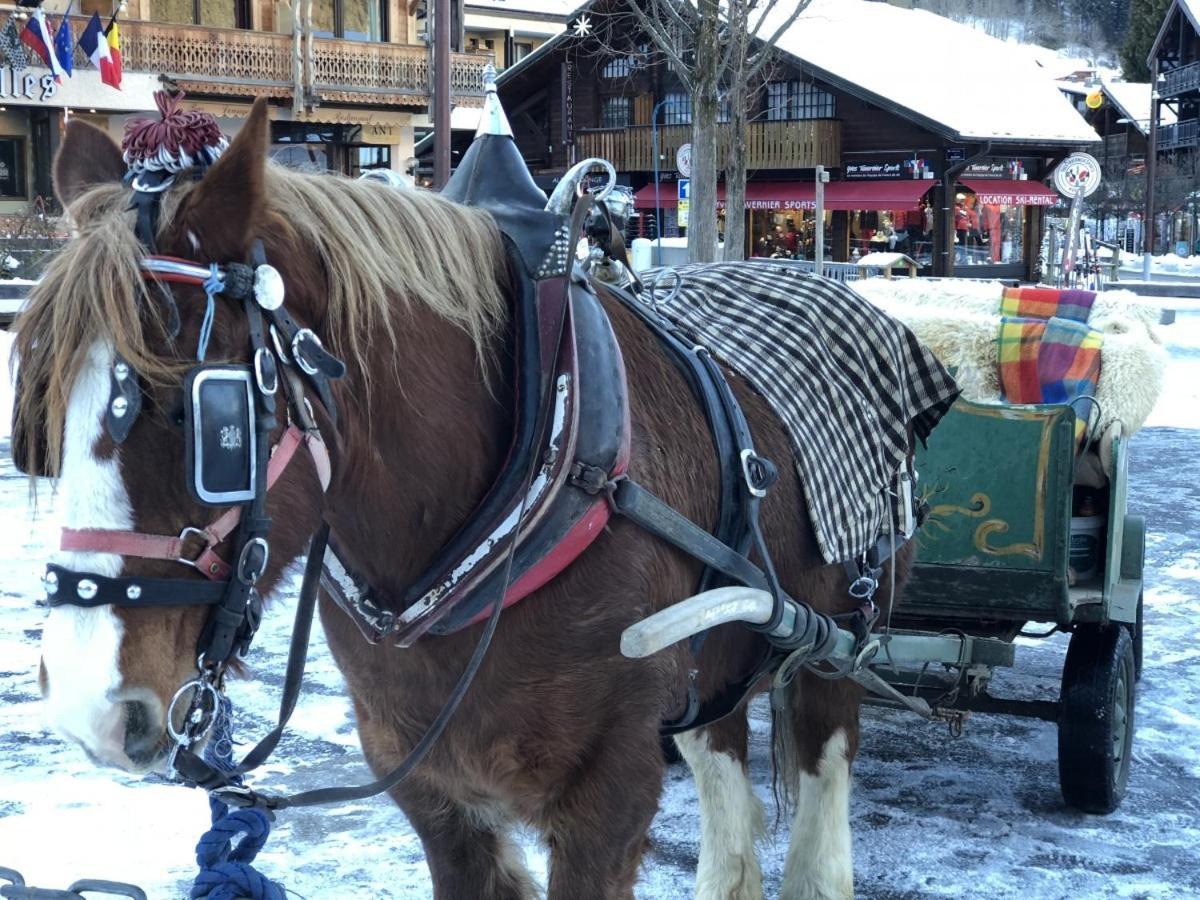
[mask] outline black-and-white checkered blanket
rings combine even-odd
[[[691,341],[705,347],[760,392],[787,428],[821,552],[830,564],[861,557],[880,537],[898,474],[909,452],[908,427],[924,441],[959,392],[951,376],[906,326],[880,311],[845,285],[767,260],[739,263],[698,264],[644,273],[642,279],[660,314]]]

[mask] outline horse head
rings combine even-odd
[[[51,610],[44,629],[40,682],[51,724],[101,763],[139,772],[160,766],[171,746],[168,725],[180,730],[187,704],[171,701],[202,670],[219,680],[253,633],[263,594],[270,592],[317,526],[323,498],[319,455],[299,451],[267,493],[262,463],[273,448],[277,456],[302,405],[330,435],[328,411],[311,391],[311,402],[275,390],[297,350],[271,343],[269,305],[284,298],[298,328],[319,321],[325,278],[319,262],[298,250],[287,222],[267,209],[268,109],[260,100],[233,142],[214,144],[207,160],[179,134],[162,137],[176,166],[129,173],[130,139],[124,153],[104,132],[80,121],[71,122],[55,162],[55,184],[76,232],[32,294],[29,308],[18,324],[17,352],[21,384],[14,421],[14,457],[28,472],[57,478],[57,511],[64,527],[62,546],[46,576]],[[162,126],[192,127],[196,120],[168,101]],[[153,193],[148,228],[137,192]],[[270,280],[260,310],[248,293]],[[255,268],[265,254],[274,269]],[[203,657],[220,643],[220,659]]]

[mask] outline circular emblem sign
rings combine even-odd
[[[692,162],[692,145],[689,143],[685,143],[678,148],[676,155],[677,170],[682,177],[687,178],[691,178]]]
[[[1072,199],[1082,191],[1083,196],[1089,196],[1097,190],[1101,182],[1101,168],[1099,162],[1088,153],[1074,153],[1069,156],[1055,169],[1053,177],[1056,189],[1066,198]]]

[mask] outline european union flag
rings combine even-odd
[[[73,56],[75,41],[72,33],[68,16],[64,13],[54,39],[54,53],[60,65],[62,72],[68,77],[72,75],[73,69]]]

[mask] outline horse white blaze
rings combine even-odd
[[[119,654],[124,627],[110,606],[83,608],[68,605],[52,608],[43,630],[42,657],[47,683],[46,710],[51,727],[80,743],[97,758],[110,763],[124,762],[122,710],[114,698],[120,686]],[[111,346],[100,342],[91,347],[71,392],[66,416],[62,466],[57,489],[59,514],[63,527],[132,529],[133,521],[130,502],[122,480],[118,456],[101,460],[94,454],[110,395],[110,372],[115,357]],[[122,557],[112,554],[59,552],[54,561],[67,568],[113,577],[121,573]]]
[[[729,754],[712,750],[708,734],[702,729],[675,736],[676,743],[694,775],[700,804],[701,836],[695,895],[698,900],[759,900],[763,897],[762,876],[755,845],[764,830],[764,816],[762,804],[756,796],[742,763]]]
[[[817,775],[800,772],[796,803],[797,809],[791,831],[789,848],[779,900],[854,900],[849,811],[850,773],[847,736],[843,729],[838,729],[825,743],[817,767]]]

